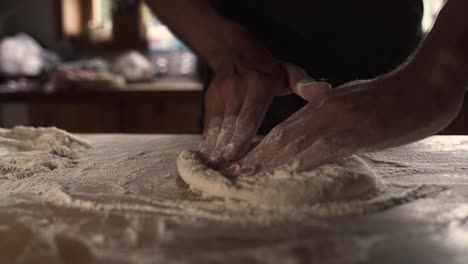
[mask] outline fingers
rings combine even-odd
[[[203,136],[203,141],[200,147],[200,152],[205,158],[209,158],[216,145],[217,139],[222,127],[224,116],[224,100],[218,88],[218,84],[215,79],[210,86],[205,96],[205,112],[204,116],[205,124]]]
[[[215,164],[221,162],[221,156],[225,149],[231,139],[235,129],[236,123],[236,117],[235,115],[232,115],[225,117],[220,128],[220,130],[216,139],[216,143],[212,151],[209,155],[209,162]]]
[[[332,150],[337,146],[333,146],[332,142],[326,139],[326,137],[321,137],[323,138],[318,138],[315,142],[303,151],[295,156],[289,159],[287,163],[279,164],[275,164],[276,168],[281,165],[287,167],[294,167],[294,169],[298,171],[302,171],[315,168],[328,162],[336,158],[337,153]]]
[[[218,135],[217,133],[216,143],[214,147],[212,148],[208,158],[210,163],[214,166],[218,166],[225,162],[222,156],[227,147],[235,132],[238,117],[241,111],[242,106],[245,99],[244,94],[240,88],[243,85],[237,81],[232,80],[228,80],[223,83],[222,87],[217,88],[222,88],[223,96],[225,101],[224,106],[224,115],[222,123]]]
[[[202,155],[207,159],[210,155],[213,149],[215,148],[218,135],[221,129],[221,126],[223,121],[220,117],[215,117],[210,119],[206,119],[208,124],[205,129],[204,134],[204,139],[200,147],[200,151]]]
[[[224,173],[232,175],[245,175],[254,174],[263,171],[271,171],[280,166],[285,164],[294,165],[295,160],[291,159],[302,153],[318,139],[324,136],[327,130],[325,119],[315,114],[319,107],[311,102],[307,105],[285,121],[273,129],[262,141],[259,145],[246,156],[228,168]],[[322,159],[321,153],[317,158]]]
[[[224,172],[227,174],[237,176],[242,175],[246,176],[253,175],[262,171],[269,172],[279,168],[292,169],[296,171],[302,171],[312,169],[343,156],[338,156],[338,153],[334,153],[332,144],[323,138],[318,138],[315,136],[309,137],[300,137],[288,143],[283,145],[272,153],[267,150],[268,146],[263,149],[259,149],[249,157],[233,165]],[[308,141],[315,141],[315,142],[308,146]]]
[[[237,119],[235,131],[231,139],[226,146],[222,154],[223,158],[228,161],[235,161],[247,151],[249,147],[251,141],[257,132],[258,126],[256,125],[257,121],[249,121],[249,119],[244,117],[240,117]]]
[[[305,113],[306,109],[277,126],[264,138],[260,144],[245,157],[235,164],[227,169],[226,173],[231,175],[248,174],[253,174],[258,172],[261,170],[267,170],[274,167],[277,164],[283,164],[289,161],[290,157],[294,156],[303,151],[303,146],[307,146],[304,142],[308,137],[312,136],[310,132],[306,132],[306,125],[309,121],[309,115]]]
[[[299,82],[304,81],[308,81],[310,82],[315,81],[312,77],[308,76],[306,72],[301,68],[293,64],[287,63],[285,63],[286,70],[288,74],[288,76],[289,86],[292,88],[296,86]]]
[[[223,79],[215,80],[208,92],[205,102],[207,109],[205,116],[207,123],[204,133],[204,141],[201,147],[201,152],[213,166],[239,160],[247,151],[251,141],[255,136],[268,108],[272,101],[275,87],[284,85],[254,74],[246,76],[240,82],[236,79]],[[296,66],[287,63],[286,68],[288,75],[289,85],[295,93],[310,101],[309,105],[317,104],[330,88],[329,83],[317,82],[307,76],[303,70]],[[258,153],[267,153],[283,147],[296,138],[287,136],[277,142],[273,140],[285,126],[287,126],[301,117],[303,109],[295,114],[273,133],[265,139],[259,151],[255,152],[256,156],[263,156]],[[301,128],[300,121],[296,128]]]
[[[242,157],[247,151],[253,138],[254,138],[267,110],[273,99],[271,95],[266,94],[264,95],[247,96],[241,111],[238,116],[234,133],[229,143],[223,153],[223,159],[230,161],[235,161]]]
[[[288,73],[289,79],[289,84],[293,92],[308,101],[316,99],[319,95],[331,89],[332,88],[330,84],[326,82],[319,82],[310,77],[300,68],[294,65],[290,64],[286,64],[286,69]]]
[[[252,153],[252,157],[249,157],[237,163],[235,168],[230,168],[229,172],[233,175],[252,175],[261,171],[270,172],[278,168],[291,169],[298,171],[310,170],[322,165],[350,155],[359,151],[359,149],[356,144],[359,140],[350,130],[341,130],[335,133],[325,132],[320,131],[330,131],[329,127],[317,125],[317,131],[314,133],[310,133],[292,140],[286,144],[278,144],[281,146],[272,150],[270,146],[263,146],[262,149],[256,149],[256,153]],[[290,134],[299,133],[292,122]]]
[[[216,89],[219,93],[207,98],[206,104],[212,111],[208,113],[209,117],[211,112],[215,116],[223,116],[220,118],[215,118],[211,125],[209,125],[206,134],[203,154],[210,164],[214,167],[222,167],[226,160],[222,155],[228,150],[238,146],[230,143],[235,135],[236,127],[246,125],[242,122],[238,122],[245,116],[245,111],[241,110],[246,105],[245,101],[252,100],[264,100],[261,98],[251,98],[252,96],[246,93],[247,87],[253,87],[249,82],[240,82],[234,79],[230,79],[219,82],[211,88]],[[216,104],[216,96],[225,101],[222,105],[218,104],[215,108],[212,104]],[[236,136],[236,140],[243,140],[250,144],[249,136],[244,136],[245,140]],[[254,131],[246,134],[255,134],[256,128],[252,129],[247,129],[247,131]]]
[[[325,82],[307,81],[301,81],[295,86],[293,86],[293,90],[294,92],[305,100],[310,101],[315,100],[321,96],[323,94],[328,91],[332,89],[331,85],[330,84]]]
[[[296,156],[304,150],[306,144],[307,136],[301,136],[284,145],[283,148],[275,152],[275,155],[272,155],[270,159],[264,165],[263,170],[268,171],[272,171],[276,168],[285,164],[291,160],[291,158]]]

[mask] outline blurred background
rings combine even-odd
[[[43,126],[56,126],[72,132],[93,133],[199,133],[201,109],[203,94],[201,80],[206,68],[200,60],[162,24],[142,0],[17,0],[13,1],[0,1],[0,127],[9,127],[20,125]],[[468,110],[465,106],[460,116],[443,134],[468,134]],[[442,0],[426,0],[423,28],[428,31],[441,4]]]

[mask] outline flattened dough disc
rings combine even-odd
[[[321,203],[339,201],[361,200],[369,198],[378,192],[379,180],[375,173],[357,156],[342,159],[335,163],[321,166],[313,170],[299,173],[284,171],[276,171],[270,174],[262,173],[252,176],[242,176],[235,179],[229,179],[217,171],[210,168],[203,163],[198,152],[190,151],[182,151],[177,160],[177,165],[181,178],[194,189],[207,195],[221,198],[243,200],[253,204],[270,207],[310,205]]]

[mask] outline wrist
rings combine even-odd
[[[237,68],[235,67],[251,68],[264,67],[273,64],[278,63],[271,55],[264,46],[251,36],[246,30],[239,26],[234,24],[230,24],[229,27],[224,26],[225,30],[219,34],[216,34],[214,43],[205,54],[204,58],[215,73],[220,71],[224,71],[227,68]]]
[[[240,68],[253,70],[258,69],[264,69],[265,71],[273,66],[278,64],[278,61],[260,47],[256,47],[249,44],[245,45],[240,43],[236,43],[235,45],[224,46],[223,49],[218,52],[214,53],[211,57],[207,59],[210,66],[215,73],[222,72],[228,69]]]

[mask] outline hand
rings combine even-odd
[[[256,148],[245,157],[224,171],[229,175],[249,175],[264,171],[270,171],[281,166],[301,171],[314,168],[322,164],[359,152],[372,151],[404,144],[429,136],[443,128],[455,117],[460,105],[460,99],[449,93],[441,93],[422,73],[400,72],[373,80],[352,82],[332,90],[310,95],[305,92],[299,95],[310,102],[307,105],[271,131]],[[303,90],[307,91],[307,86],[303,86]]]
[[[208,89],[205,99],[206,110],[205,119],[204,140],[200,147],[200,151],[212,166],[220,167],[231,161],[235,161],[242,157],[248,149],[251,142],[255,135],[274,96],[285,95],[294,92],[298,93],[304,83],[308,83],[309,91],[319,92],[324,89],[328,89],[329,85],[325,83],[315,82],[311,79],[298,67],[272,60],[259,64],[244,63],[230,66],[216,72],[215,77]],[[290,83],[299,84],[291,87]]]

